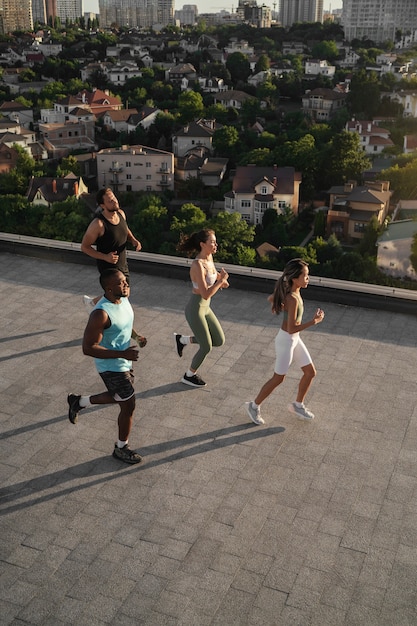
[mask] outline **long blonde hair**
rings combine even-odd
[[[289,261],[286,265],[281,276],[276,283],[273,295],[272,304],[272,311],[278,315],[282,311],[286,297],[291,292],[293,279],[298,278],[303,271],[304,267],[308,267],[308,263],[300,258],[296,258]]]

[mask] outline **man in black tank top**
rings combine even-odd
[[[81,250],[86,254],[96,260],[100,276],[106,269],[113,268],[119,269],[125,276],[129,285],[129,274],[126,250],[128,241],[136,251],[141,250],[141,242],[134,237],[128,226],[125,213],[120,207],[116,197],[110,188],[103,188],[97,193],[96,198],[99,209],[96,213],[96,217],[92,220],[85,233],[81,243]],[[88,311],[91,312],[100,297],[92,298],[84,295],[84,302]],[[146,340],[134,331],[133,337],[138,341],[140,346],[146,344]]]
[[[125,214],[120,207],[117,199],[112,190],[108,188],[99,190],[96,197],[100,212],[90,224],[85,233],[81,245],[81,250],[90,257],[95,258],[100,274],[106,269],[117,268],[124,273],[129,282],[129,274],[127,262],[126,248],[128,240],[136,251],[141,250],[141,243],[134,236],[128,226]]]

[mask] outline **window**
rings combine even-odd
[[[150,163],[152,162],[146,162],[146,167],[149,168],[150,168],[152,164]]]
[[[362,233],[365,231],[366,225],[365,223],[355,223],[354,226],[354,232],[358,233]]]
[[[148,185],[147,187],[146,185],[146,191],[152,191],[152,186]]]
[[[130,161],[126,161],[126,167],[131,167],[131,162]]]
[[[150,180],[152,179],[152,175],[151,174],[147,174],[146,176],[146,180]]]
[[[242,215],[241,215],[243,220],[245,220],[249,225],[250,223],[250,214],[242,213]]]
[[[261,189],[261,193],[262,195],[266,195],[267,193],[267,188],[266,186],[262,186]]]
[[[241,200],[241,208],[250,208],[251,206],[251,201],[249,200]]]
[[[126,186],[126,191],[132,191],[132,185],[128,184]]]
[[[126,174],[126,178],[127,180],[131,180],[132,177],[131,174]]]
[[[278,208],[281,209],[285,209],[286,207],[286,202],[281,200],[279,200],[278,203]]]

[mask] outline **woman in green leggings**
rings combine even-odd
[[[218,249],[214,230],[205,229],[186,237],[182,237],[177,249],[191,255],[197,253],[190,269],[190,276],[192,283],[192,292],[191,297],[186,306],[185,313],[186,319],[193,333],[193,337],[174,333],[176,348],[179,356],[182,356],[184,346],[190,343],[198,344],[199,348],[192,360],[190,367],[181,380],[185,384],[195,387],[201,387],[207,385],[196,372],[201,365],[213,346],[218,347],[224,344],[225,339],[222,327],[210,307],[211,298],[219,289],[228,288],[228,273],[222,268],[219,273],[214,266],[213,255]]]

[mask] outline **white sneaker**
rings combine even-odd
[[[288,405],[288,410],[292,413],[296,414],[299,419],[310,421],[315,417],[313,413],[303,404],[299,407],[294,403],[296,402],[293,402]]]
[[[255,424],[260,425],[264,424],[265,423],[261,415],[260,407],[255,408],[252,401],[250,402],[246,402],[245,405],[246,410],[250,418]]]
[[[92,313],[91,312],[94,308],[95,307],[94,298],[92,298],[86,295],[83,296],[83,301],[88,314]]]

